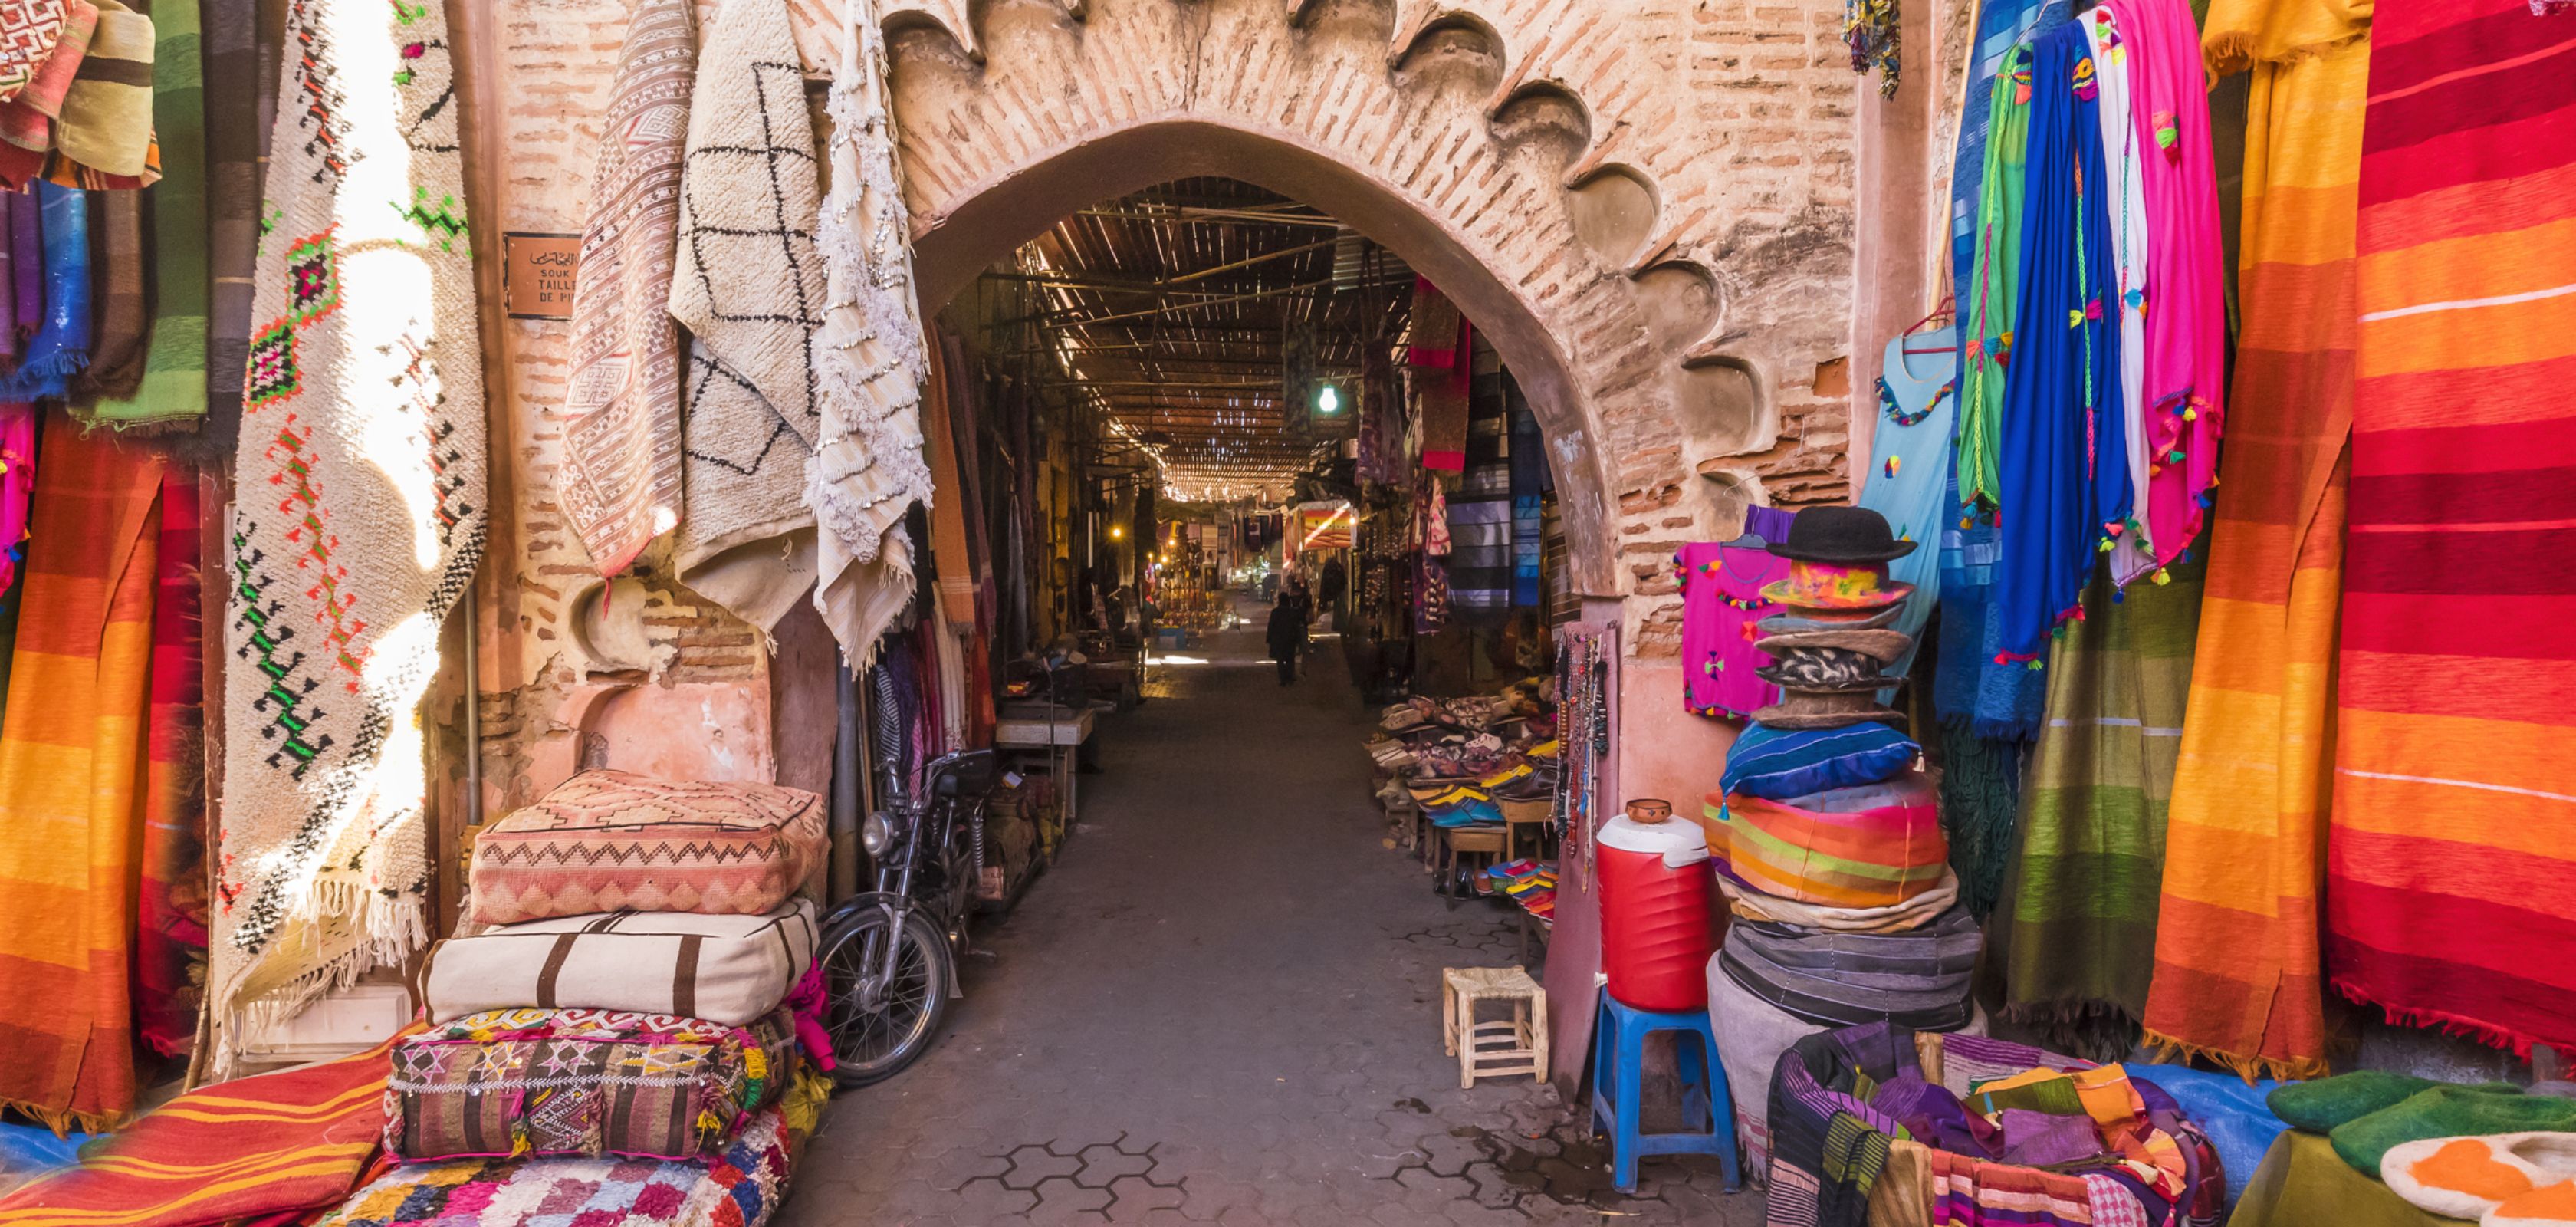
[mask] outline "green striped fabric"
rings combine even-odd
[[[162,178],[147,191],[151,216],[148,256],[152,277],[150,334],[141,385],[130,397],[103,397],[79,408],[82,418],[121,429],[192,429],[207,411],[207,313],[211,289],[207,252],[206,164],[199,10],[196,0],[164,0],[135,8],[148,11],[154,23],[153,114],[160,149]]]
[[[2116,603],[2104,575],[2097,574],[2084,602],[2085,617],[2069,624],[2050,661],[2046,718],[2026,776],[2020,812],[2021,844],[1988,931],[1990,966],[2002,969],[2006,1017],[2042,1027],[2052,1048],[2087,1055],[2125,1055],[2135,1040],[2152,970],[2167,814],[2196,642],[2205,551],[2196,545],[2185,562],[2168,569],[2168,584],[2134,583]]]

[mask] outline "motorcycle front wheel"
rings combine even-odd
[[[926,1051],[938,1034],[946,1012],[953,975],[952,955],[944,934],[921,911],[904,911],[899,929],[881,908],[871,907],[849,913],[828,931],[818,958],[823,967],[828,996],[825,1022],[837,1063],[832,1075],[838,1087],[846,1089],[874,1084],[900,1072]],[[897,943],[894,973],[876,992],[868,981],[882,970],[887,941]]]

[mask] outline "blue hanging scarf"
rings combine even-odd
[[[0,402],[19,403],[67,397],[70,379],[88,364],[91,340],[89,248],[85,193],[40,179],[33,185],[41,220],[44,299],[39,329],[27,344],[20,366],[0,379]]]
[[[2002,653],[2009,660],[2034,660],[2044,652],[2051,629],[2077,609],[2109,524],[2124,521],[2131,506],[2120,405],[2119,340],[2103,154],[2097,115],[2099,93],[2082,27],[2068,24],[2041,36],[2035,47],[2022,250],[2022,294],[2006,381],[1999,474],[2002,500],[1996,591],[2003,622]]]

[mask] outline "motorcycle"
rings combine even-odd
[[[985,807],[999,772],[996,752],[986,749],[948,754],[928,764],[919,796],[885,780],[886,806],[863,820],[860,839],[874,866],[875,890],[852,896],[825,916],[818,960],[824,968],[827,997],[825,1024],[838,1062],[833,1078],[842,1089],[870,1085],[898,1073],[926,1052],[940,1030],[950,1000],[962,995],[957,969],[982,868]]]

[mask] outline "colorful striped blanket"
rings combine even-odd
[[[2354,393],[2351,508],[2341,625],[2333,814],[2327,850],[2325,962],[2333,987],[2404,1022],[2442,1027],[2527,1053],[2533,1044],[2576,1045],[2576,789],[2569,694],[2576,689],[2576,559],[2567,542],[2576,518],[2576,332],[2576,16],[2535,14],[2526,0],[2413,0],[2381,6],[2371,39],[2368,106],[2359,182],[2359,374]]]
[[[2192,683],[2169,816],[2153,976],[2145,1022],[2150,1042],[2219,1060],[2240,1072],[2306,1077],[2324,1072],[2317,911],[2320,877],[2317,848],[2329,794],[2332,677],[2345,507],[2344,453],[2351,422],[2355,207],[2368,50],[2369,0],[2214,0],[2203,33],[2215,70],[2252,69],[2239,280],[2243,319]]]
[[[0,898],[9,902],[0,935],[0,1103],[57,1128],[106,1129],[133,1108],[136,1091],[131,970],[135,940],[136,845],[142,840],[144,768],[162,461],[104,435],[85,438],[62,412],[48,412],[31,514],[40,529],[29,542],[23,603],[9,681],[19,698],[0,725]]]
[[[80,1164],[0,1198],[0,1219],[13,1227],[186,1227],[323,1209],[339,1204],[364,1177],[383,1127],[385,1089],[393,1040],[366,1052],[331,1062],[206,1087],[179,1097],[103,1143]]]

